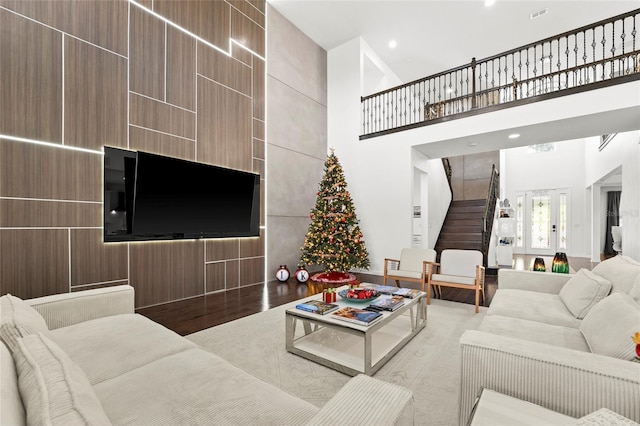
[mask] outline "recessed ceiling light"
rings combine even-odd
[[[469,145],[469,147],[475,147],[479,144],[476,142],[471,142],[467,145]]]
[[[397,42],[394,40],[392,40],[388,43],[388,47],[392,49],[396,47],[397,47]]]
[[[513,133],[508,136],[509,139],[515,139],[520,137],[520,134],[516,133]]]
[[[495,2],[495,0],[485,0],[484,4],[486,6],[484,7],[488,7],[492,6]]]

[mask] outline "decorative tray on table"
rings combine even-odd
[[[379,297],[381,293],[369,288],[354,288],[352,289],[345,289],[338,292],[339,296],[344,299],[351,302],[362,303],[369,302]]]

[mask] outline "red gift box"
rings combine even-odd
[[[335,303],[337,300],[337,295],[334,288],[330,288],[332,289],[327,289],[323,290],[323,301],[326,303]]]

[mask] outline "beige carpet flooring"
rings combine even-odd
[[[415,425],[456,425],[458,418],[458,400],[460,377],[460,353],[458,341],[463,332],[468,329],[477,329],[487,310],[482,306],[480,314],[475,314],[473,305],[437,300],[432,300],[427,312],[427,326],[376,373],[374,377],[403,386],[413,391],[415,410]],[[294,306],[295,302],[189,335],[188,339],[253,375],[317,406],[322,406],[349,380],[349,376],[287,352],[285,348],[285,309]]]

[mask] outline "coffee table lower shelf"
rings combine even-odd
[[[401,315],[395,315],[383,324],[374,324],[368,327],[358,326],[337,320],[331,322],[300,316],[287,312],[286,321],[286,349],[290,352],[349,375],[353,376],[363,373],[371,376],[376,372],[426,325],[426,304],[421,300]],[[300,323],[304,327],[297,327]]]

